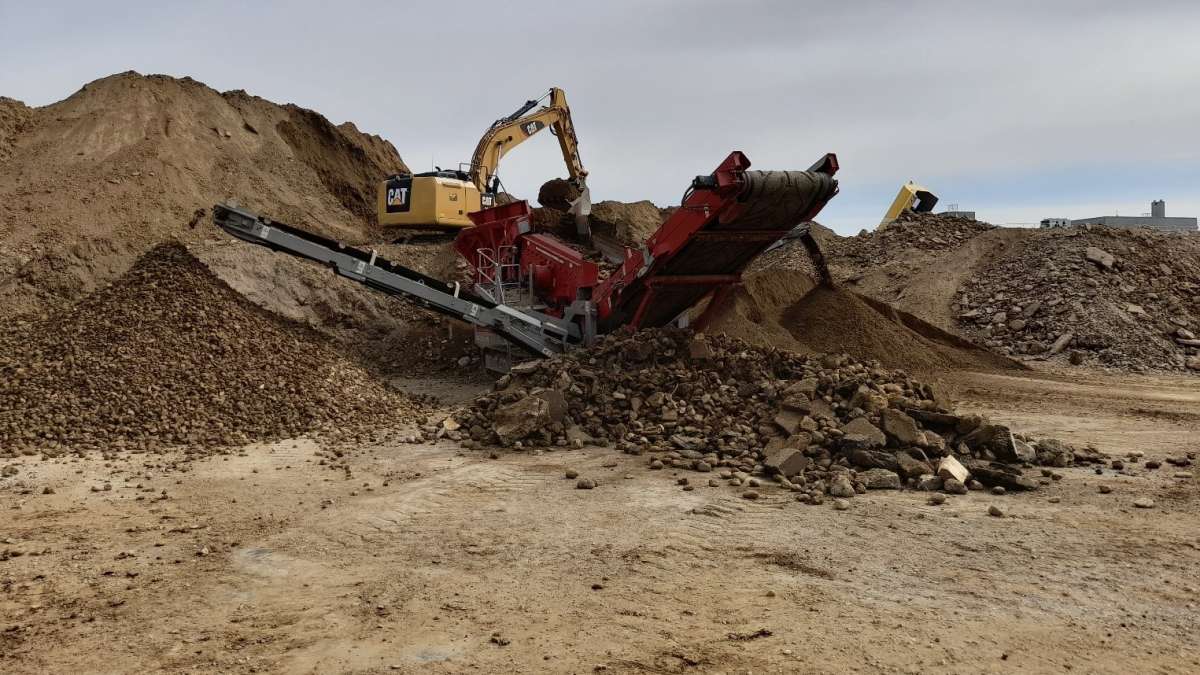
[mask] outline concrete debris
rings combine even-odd
[[[475,441],[511,447],[564,446],[569,428],[579,429],[601,445],[612,445],[629,454],[646,455],[649,467],[727,473],[736,483],[745,484],[755,475],[775,475],[786,488],[849,499],[867,489],[932,488],[935,472],[947,491],[966,491],[965,481],[973,475],[985,484],[1012,490],[1036,490],[1038,482],[1023,475],[1017,464],[1032,464],[1043,458],[1058,462],[1075,457],[1075,450],[1057,441],[1039,441],[1015,436],[1009,428],[976,416],[960,416],[943,407],[932,388],[901,371],[884,369],[877,363],[836,355],[811,356],[754,347],[728,336],[698,336],[678,328],[608,335],[592,347],[524,367],[457,414],[460,425],[473,431]],[[565,411],[561,419],[552,419],[538,395],[560,380],[572,383],[562,393]],[[702,358],[694,358],[698,341],[705,342]]]
[[[1066,228],[1036,233],[994,259],[959,288],[953,306],[960,327],[972,338],[998,353],[1026,359],[1049,359],[1065,353],[1070,365],[1093,365],[1137,371],[1189,370],[1193,359],[1200,355],[1200,345],[1188,342],[1200,327],[1200,247],[1195,239],[1146,230]],[[1167,258],[1175,262],[1170,268],[1161,263]]]

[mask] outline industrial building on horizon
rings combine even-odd
[[[1103,216],[1083,219],[1045,218],[1040,223],[1040,228],[1052,228],[1076,226],[1100,226],[1120,228],[1130,228],[1145,227],[1168,232],[1198,232],[1198,222],[1196,217],[1166,217],[1165,201],[1160,199],[1151,202],[1151,211],[1149,215],[1135,216]]]

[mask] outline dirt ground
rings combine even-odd
[[[799,504],[785,491],[769,487],[757,502],[687,471],[695,491],[683,491],[670,471],[649,471],[644,459],[598,448],[489,456],[450,444],[362,447],[350,452],[351,476],[320,465],[313,441],[298,439],[189,463],[163,456],[16,461],[17,474],[0,481],[0,619],[0,672],[655,672],[1196,672],[1200,667],[1197,567],[1200,563],[1200,483],[1169,465],[1152,472],[1130,462],[1125,475],[1074,467],[1034,494],[996,496],[977,492],[931,507],[920,492],[873,491],[855,498],[849,511]],[[1200,390],[1193,379],[1073,374],[958,375],[951,380],[965,410],[985,411],[1026,431],[1093,445],[1118,457],[1139,449],[1150,460],[1200,450]],[[596,490],[579,490],[562,476],[569,467],[600,482]],[[434,383],[439,394],[460,400],[480,385]],[[1135,509],[1134,498],[1153,497],[1155,509]],[[987,515],[993,503],[1006,511],[1003,519]]]

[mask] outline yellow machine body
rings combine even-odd
[[[480,191],[472,181],[452,176],[456,172],[442,171],[410,176],[401,175],[392,177],[380,184],[377,207],[380,226],[413,229],[439,229],[464,228],[472,225],[467,214],[483,208]]]
[[[921,212],[931,212],[938,201],[938,197],[927,188],[909,181],[901,187],[897,196],[888,209],[877,229],[882,229],[899,219],[906,211]]]

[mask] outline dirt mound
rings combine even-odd
[[[1021,368],[1019,364],[974,345],[958,336],[940,329],[911,314],[843,288],[817,287],[810,272],[793,269],[766,268],[753,271],[712,318],[705,331],[732,335],[759,346],[789,349],[804,352],[846,353],[858,358],[874,359],[891,368],[902,368],[928,375],[937,372],[957,369],[988,370]]]
[[[607,235],[628,246],[640,246],[659,228],[666,218],[666,212],[647,200],[635,202],[602,201],[592,205],[590,221],[593,232],[602,235]]]
[[[17,137],[24,129],[32,115],[32,110],[19,101],[6,97],[0,96],[0,162],[7,160],[10,156]]]
[[[1036,489],[1039,485],[1011,465],[1042,462],[1064,466],[1076,460],[1076,451],[1056,441],[1028,442],[978,416],[955,416],[933,387],[910,378],[903,370],[885,370],[878,362],[857,360],[844,355],[806,356],[780,350],[759,348],[728,337],[695,335],[683,330],[662,329],[606,336],[592,348],[520,367],[498,383],[499,391],[479,399],[455,418],[475,442],[503,444],[562,445],[612,441],[631,454],[652,453],[650,468],[672,467],[707,472],[723,467],[749,475],[764,468],[783,477],[784,485],[806,493],[810,500],[831,495],[846,498],[869,488],[944,487],[936,476],[941,458],[958,455],[947,463],[957,469],[960,460],[980,482],[1018,489]],[[946,489],[966,491],[966,470]]]
[[[875,359],[889,367],[904,368],[920,372],[930,372],[950,370],[985,370],[1018,368],[1017,364],[934,327],[909,314],[903,314],[888,306],[843,289],[819,287],[785,310],[780,322],[799,343],[814,351],[823,352],[844,352],[860,358]]]
[[[1008,250],[962,286],[954,307],[964,330],[998,351],[1021,355],[1066,357],[1071,350],[1073,363],[1091,362],[1130,370],[1200,368],[1200,343],[1193,340],[1200,329],[1200,236],[1104,228],[1047,229]]]
[[[111,247],[110,262],[69,272],[87,280],[76,289],[83,292],[113,277],[102,277],[104,270],[124,270],[143,251],[166,240],[196,241],[219,236],[205,220],[205,210],[218,201],[231,199],[290,223],[351,242],[364,240],[373,222],[375,182],[405,166],[387,141],[360,133],[351,125],[336,127],[316,113],[291,105],[283,106],[237,91],[223,94],[189,78],[123,73],[92,82],[64,101],[32,110],[8,101],[0,105],[0,147],[9,155],[0,168],[0,268],[34,266],[25,278],[0,280],[7,289],[0,298],[0,311],[24,293],[56,296],[64,290],[44,286],[53,282],[35,271],[43,258],[70,259],[63,251],[79,243],[101,252]]]
[[[112,285],[83,299],[64,314],[6,331],[0,339],[0,447],[9,453],[27,450],[56,454],[70,450],[148,450],[184,444],[195,450],[287,437],[331,427],[344,431],[350,427],[407,421],[421,406],[387,389],[311,331],[257,308],[222,282],[178,244],[164,244],[150,251]]]

